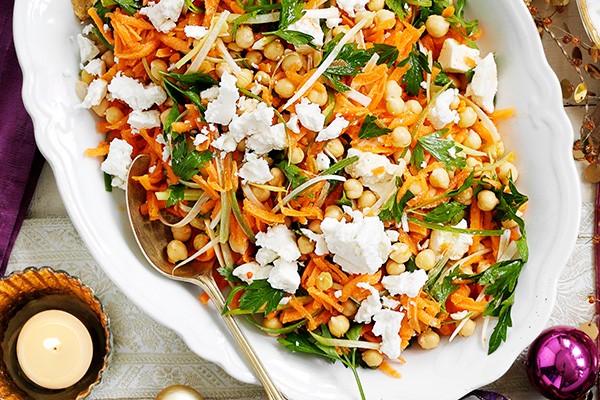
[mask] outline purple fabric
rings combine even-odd
[[[36,146],[34,139],[32,122],[25,110],[21,98],[22,78],[16,55],[12,38],[12,24],[13,0],[0,0],[0,174],[1,178],[0,195],[0,277],[4,274],[11,250],[24,218],[44,161]]]

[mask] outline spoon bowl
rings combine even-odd
[[[172,234],[170,228],[160,221],[151,221],[140,213],[140,207],[146,200],[146,190],[133,178],[147,173],[150,166],[150,157],[146,155],[140,155],[134,159],[129,170],[126,189],[126,202],[129,221],[137,243],[144,256],[152,267],[164,276],[170,279],[191,283],[196,285],[206,292],[218,310],[223,310],[226,306],[224,298],[212,275],[212,265],[193,260],[186,264],[179,267],[169,261],[166,252],[166,248]],[[221,314],[226,326],[264,387],[269,399],[278,400],[286,400],[277,388],[254,350],[241,330],[237,322],[231,314]]]

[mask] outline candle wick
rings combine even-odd
[[[45,338],[43,342],[43,346],[47,349],[51,351],[56,351],[60,350],[61,344],[61,343],[60,339],[50,337],[52,338]]]

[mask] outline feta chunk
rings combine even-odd
[[[77,106],[77,108],[89,108],[99,105],[107,94],[107,89],[108,83],[101,79],[96,79],[91,82],[88,88],[87,93],[82,103]]]
[[[428,118],[434,128],[438,130],[443,128],[451,122],[458,123],[460,118],[458,112],[450,108],[450,106],[458,96],[458,89],[448,89],[437,96],[432,107],[429,109]]]
[[[317,168],[320,172],[321,171],[325,170],[330,167],[330,160],[328,156],[323,152],[321,152],[316,155],[316,162]]]
[[[101,165],[101,170],[106,173],[113,176],[111,184],[114,187],[118,187],[124,190],[126,189],[126,184],[128,171],[132,161],[131,156],[133,149],[131,145],[124,140],[115,138],[110,142],[109,151],[106,159]]]
[[[268,106],[264,103],[260,103],[252,112],[246,112],[240,116],[234,115],[232,120],[229,125],[229,131],[238,143],[248,136],[264,132],[268,132],[271,126],[274,115],[274,109]]]
[[[324,42],[324,33],[321,27],[318,19],[312,18],[305,15],[290,25],[288,27],[286,30],[302,32],[312,37],[311,43],[318,47],[323,46]]]
[[[216,85],[204,90],[200,92],[201,99],[211,101],[215,100],[218,96],[219,92],[219,87],[220,86]]]
[[[498,88],[497,67],[492,52],[480,61],[474,71],[473,77],[466,90],[466,95],[472,99],[475,103],[488,113],[492,113],[494,110],[494,100]]]
[[[225,133],[216,139],[212,141],[211,145],[216,149],[221,151],[225,153],[230,153],[235,151],[238,145],[234,137],[229,133]]]
[[[97,46],[89,39],[81,34],[77,34],[77,42],[79,47],[81,63],[85,64],[95,58],[100,52]]]
[[[296,113],[299,119],[301,124],[306,128],[312,131],[317,132],[321,131],[324,125],[325,117],[322,113],[318,104],[312,103],[306,98],[302,98],[301,102],[295,106]]]
[[[449,38],[444,41],[438,60],[442,67],[442,70],[446,72],[457,73],[466,73],[477,65],[480,60],[480,51],[463,44],[459,44],[454,38]]]
[[[171,31],[176,25],[176,23],[180,16],[184,5],[184,0],[162,0],[157,4],[153,2],[149,2],[147,7],[144,7],[140,9],[139,13],[148,17],[150,21],[157,30],[164,33]]]
[[[358,310],[354,318],[356,322],[363,323],[370,323],[373,316],[382,310],[382,306],[379,293],[373,289],[370,294],[366,299],[362,301]]]
[[[369,152],[363,152],[356,149],[352,148],[348,150],[347,157],[359,156],[358,160],[345,168],[345,172],[354,178],[359,180],[362,184],[370,189],[380,197],[386,194],[389,190],[390,185],[395,185],[396,176],[401,176],[404,172],[406,168],[406,162],[401,158],[396,165],[391,163],[387,157]]]
[[[266,232],[258,232],[256,235],[256,245],[273,251],[284,260],[290,262],[297,260],[301,255],[297,245],[294,233],[284,225],[280,224],[269,227]]]
[[[199,26],[189,25],[184,27],[184,31],[187,37],[192,38],[198,40],[203,38],[208,33],[208,29],[202,26]]]
[[[239,93],[236,86],[237,78],[233,75],[226,71],[221,77],[219,85],[219,90],[217,98],[208,103],[206,112],[205,113],[205,118],[207,122],[225,125],[229,124],[236,114],[236,103],[239,98]]]
[[[400,306],[401,304],[400,302],[394,299],[387,297],[383,297],[381,298],[382,304],[383,306],[390,309],[394,309]]]
[[[270,171],[270,167],[265,159],[259,157],[253,153],[246,153],[245,160],[238,173],[239,176],[244,184],[248,182],[259,184],[264,184],[274,178]]]
[[[398,275],[391,275],[385,276],[382,280],[383,285],[391,295],[400,295],[405,294],[411,298],[417,297],[424,284],[426,283],[428,277],[426,271],[419,269],[413,272],[408,272],[408,271]]]
[[[315,140],[317,142],[329,140],[339,137],[343,130],[349,125],[349,121],[342,117],[343,116],[338,115],[326,128],[320,131]]]
[[[305,228],[301,228],[300,230],[307,238],[315,243],[315,254],[319,256],[324,255],[329,253],[324,235],[316,233],[310,230]]]
[[[267,248],[259,248],[256,253],[255,258],[256,262],[257,262],[261,265],[265,265],[271,263],[279,257],[277,253],[274,251]]]
[[[138,133],[142,129],[150,129],[162,126],[161,125],[160,114],[158,111],[154,110],[147,111],[133,110],[130,114],[128,118],[128,123],[132,129],[132,133]]]
[[[399,333],[402,321],[405,313],[384,309],[374,315],[373,319],[375,322],[372,331],[373,334],[382,338],[381,347],[381,352],[391,359],[396,359],[400,356],[401,350],[401,340]]]
[[[385,232],[383,224],[378,217],[364,217],[360,211],[353,211],[348,207],[344,207],[345,212],[352,216],[353,221],[348,223],[343,219],[339,221],[333,218],[325,218],[320,225],[329,251],[334,254],[333,259],[345,272],[355,274],[373,274],[385,263],[392,249],[391,242]]]
[[[193,145],[196,147],[200,145],[208,140],[208,136],[206,134],[202,133],[197,133],[193,140]]]
[[[253,135],[246,140],[246,148],[252,150],[261,155],[266,154],[273,150],[284,150],[287,146],[287,136],[283,122],[270,127],[266,130]]]
[[[255,280],[267,279],[269,276],[269,274],[274,267],[270,265],[267,266],[259,264],[255,262],[250,262],[240,265],[233,270],[233,275],[237,277],[246,283],[251,284]]]
[[[336,3],[338,7],[347,13],[350,17],[354,17],[356,11],[364,11],[365,7],[369,0],[337,0]]]
[[[298,265],[296,261],[289,262],[280,258],[272,262],[274,266],[270,272],[267,281],[273,288],[283,290],[294,295],[300,284],[301,278],[298,272]]]
[[[102,75],[104,64],[104,62],[100,59],[92,59],[84,68],[84,70],[89,74],[93,76],[98,76]]]
[[[293,113],[292,113],[289,118],[289,119],[286,124],[286,127],[292,131],[292,132],[297,134],[300,133],[299,120],[297,114]]]
[[[473,243],[473,239],[471,235],[437,230],[432,230],[429,241],[429,249],[430,249],[440,254],[446,254],[450,260],[458,260],[463,257]],[[463,219],[456,225],[454,227],[463,229],[467,229],[467,222]]]
[[[139,81],[133,78],[123,75],[119,72],[111,81],[108,86],[108,90],[113,99],[117,99],[126,102],[133,110],[146,110],[154,105],[160,105],[166,100],[167,96],[163,88],[152,83],[146,87]]]

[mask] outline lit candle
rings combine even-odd
[[[61,310],[48,310],[39,313],[30,318],[23,326],[17,340],[17,359],[22,370],[31,381],[40,386],[49,389],[63,389],[71,386],[78,382],[86,373],[91,363],[93,352],[93,346],[90,334],[82,322],[73,315]]]

